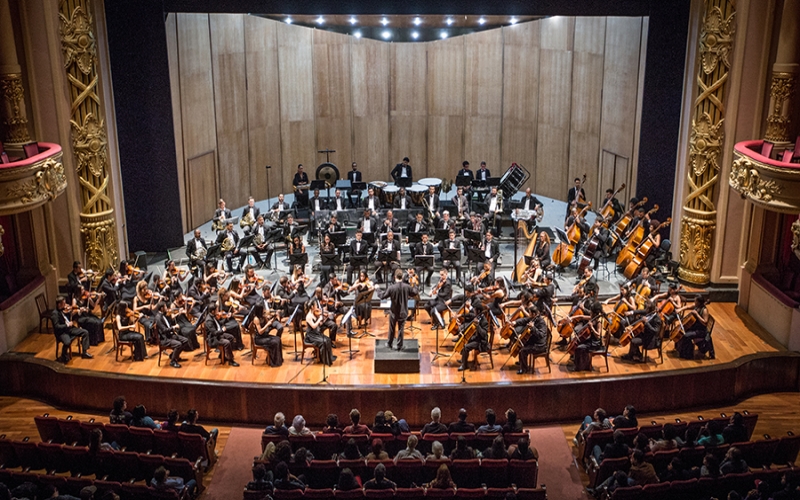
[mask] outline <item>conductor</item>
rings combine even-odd
[[[391,300],[391,307],[389,313],[389,334],[387,344],[388,348],[392,350],[396,332],[398,341],[397,350],[401,351],[403,347],[404,332],[404,328],[408,313],[408,302],[409,298],[419,293],[417,287],[413,287],[402,281],[403,272],[398,269],[394,273],[395,283],[388,287],[380,296],[382,300],[388,298]]]

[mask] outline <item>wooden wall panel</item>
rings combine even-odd
[[[278,49],[281,119],[281,140],[283,179],[282,192],[292,192],[291,180],[298,164],[303,164],[312,179],[317,159],[315,138],[313,76],[313,49],[312,30],[301,27],[278,23]]]
[[[224,166],[219,180],[220,194],[232,208],[245,204],[250,193],[250,182],[247,125],[247,107],[244,34],[244,14],[212,14],[209,16],[211,39],[213,76],[215,97],[216,127],[218,150],[218,165]]]
[[[464,75],[464,37],[431,42],[428,46],[428,156],[428,177],[454,179],[464,157],[463,143],[464,139],[464,100],[465,96]]]
[[[389,97],[390,101],[389,127],[390,135],[390,160],[398,161],[404,157],[414,158],[414,174],[417,179],[428,177],[427,138],[427,62],[426,58],[427,44],[393,43],[390,48],[390,60],[391,68]]]
[[[217,184],[218,172],[216,165],[216,155],[213,150],[186,160],[186,166],[188,182],[186,195],[188,208],[187,212],[190,225],[194,227],[201,225],[212,218],[216,207],[214,203],[208,201],[213,201],[219,189]]]
[[[352,129],[350,41],[352,36],[320,30],[313,30],[314,48],[313,56],[314,80],[314,101],[317,150],[331,149],[337,151],[330,156],[331,162],[337,165],[342,176],[349,170],[352,159]],[[318,154],[315,167],[326,160],[325,154]],[[314,178],[313,172],[309,170],[310,177]]]
[[[504,45],[502,130],[501,166],[507,166],[515,162],[525,167],[531,174],[531,178],[526,185],[535,190],[537,124],[538,118],[540,35],[540,22],[533,22],[502,28]]]
[[[176,160],[178,171],[178,179],[180,206],[185,208],[186,202],[185,169],[183,149],[183,132],[181,110],[180,73],[178,50],[177,15],[169,12],[165,23],[167,38],[168,58],[171,94],[171,99],[173,114],[173,124],[175,140]],[[189,223],[188,210],[182,210],[182,229],[185,234],[192,228]]]
[[[602,148],[627,158],[629,166],[627,176],[628,182],[632,173],[638,166],[632,163],[636,119],[638,112],[636,98],[639,86],[639,61],[642,18],[630,18],[608,17],[605,48],[605,63],[603,80],[602,115],[600,142]],[[632,195],[629,181],[629,189],[620,194],[620,199],[626,199]],[[604,178],[610,177],[610,172],[601,172]],[[621,183],[622,179],[617,179],[617,184]]]
[[[589,200],[600,200],[600,191],[608,187],[599,182],[599,156],[600,128],[602,108],[602,87],[596,83],[603,80],[605,26],[606,22],[604,17],[593,17],[589,18],[576,18],[574,42],[570,133],[568,181],[587,173],[587,181],[584,187]]]
[[[390,179],[389,173],[394,164],[401,160],[389,157],[389,75],[390,71],[389,56],[389,44],[367,39],[352,40],[351,65],[353,124],[353,150],[354,158],[358,163],[365,181]],[[409,154],[412,166],[416,166],[414,157]]]
[[[283,183],[283,176],[281,149],[281,115],[278,70],[278,59],[277,24],[268,20],[254,16],[245,16],[245,31],[247,86],[247,111],[251,193],[257,200],[267,198],[267,183],[270,182],[269,195],[276,196]],[[267,174],[266,164],[273,166]]]
[[[498,29],[464,36],[465,52],[465,125],[464,157],[478,168],[480,161],[486,161],[489,169],[496,175],[508,165],[500,166],[503,74],[503,43],[502,32]]]

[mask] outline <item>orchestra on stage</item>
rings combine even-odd
[[[74,341],[83,358],[111,332],[117,359],[129,357],[134,362],[163,355],[172,368],[180,368],[192,353],[236,368],[248,336],[252,363],[263,352],[264,364],[275,368],[284,362],[282,336],[291,331],[296,359],[311,348],[317,361],[330,367],[337,358],[334,348],[353,355],[352,340],[377,333],[372,330],[373,308],[384,309],[388,319],[388,348],[403,350],[406,322],[425,312],[436,338],[436,356],[452,357],[459,371],[475,368],[485,357],[493,367],[492,353],[498,346],[517,362],[519,375],[533,372],[537,358],[544,358],[549,371],[551,349],[562,351],[572,370],[591,370],[595,355],[607,362],[610,344],[628,349],[619,362],[647,362],[648,353],[671,341],[680,358],[715,357],[711,333],[714,324],[703,295],[687,301],[676,282],[661,291],[670,245],[660,234],[671,221],[654,219],[658,206],[647,207],[647,198],[631,198],[625,209],[616,197],[626,186],[610,187],[598,204],[587,200],[584,177],[575,179],[567,194],[567,212],[563,227],[542,228],[543,205],[524,184],[529,175],[515,163],[500,177],[493,177],[484,161],[474,173],[465,160],[452,183],[427,177],[415,182],[408,156],[389,172],[393,182],[364,182],[355,161],[345,180],[311,182],[300,164],[293,178],[294,202],[288,203],[282,193],[267,210],[259,210],[252,195],[241,213],[232,213],[221,198],[212,220],[213,239],[208,240],[195,228],[185,247],[185,258],[167,260],[161,273],[136,268],[136,262],[123,261],[118,269],[87,270],[76,260],[64,295],[59,297],[52,314],[55,336],[63,348],[58,360],[68,363]],[[597,273],[608,265],[624,278],[616,296],[600,302]],[[510,241],[501,231],[510,224],[515,248],[510,277],[501,275],[501,241]],[[573,267],[579,276],[570,294],[557,298],[558,278]],[[320,258],[309,259],[308,247],[316,247]],[[270,269],[271,281],[255,271]],[[288,261],[288,274],[276,272]],[[516,256],[519,238],[525,249]]]

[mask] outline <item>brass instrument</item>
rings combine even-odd
[[[262,234],[257,232],[254,238],[253,243],[255,246],[261,246],[264,242],[264,238]]]
[[[215,231],[222,231],[225,227],[225,221],[224,217],[220,217],[219,219],[214,219],[212,222],[212,230]]]
[[[239,224],[242,229],[252,227],[255,223],[255,221],[253,217],[251,212],[248,210],[245,215],[245,216],[240,219]]]
[[[192,260],[202,260],[206,257],[207,251],[205,247],[199,247],[192,255]]]
[[[222,252],[228,252],[233,250],[235,246],[235,242],[233,238],[229,236],[222,241],[221,248]]]

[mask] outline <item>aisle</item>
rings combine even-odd
[[[260,455],[260,446],[262,429],[256,428],[233,427],[224,449],[218,461],[214,467],[214,474],[210,484],[201,497],[202,500],[225,500],[241,497],[241,492],[252,477],[252,470],[253,457]]]
[[[571,500],[588,499],[578,471],[575,464],[572,453],[564,437],[564,433],[561,427],[557,426],[530,428],[531,444],[539,451],[539,468],[538,483],[546,485],[547,489],[548,500]]]

